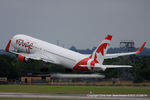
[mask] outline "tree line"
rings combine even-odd
[[[4,55],[0,55],[0,77],[7,77],[9,81],[10,80],[12,79],[19,80],[21,76],[25,76],[30,74],[35,75],[43,74],[62,73],[93,73],[91,72],[84,72],[74,71],[70,69],[68,69],[62,66],[48,63],[46,63],[42,61],[34,61],[30,63],[25,63],[19,62],[15,56],[6,55],[2,54]],[[108,59],[104,61],[104,64],[113,65],[129,65],[133,66],[132,68],[128,68],[110,69],[106,69],[106,71],[102,72],[98,72],[106,76],[106,79],[116,78],[120,78],[124,80],[131,80],[135,82],[142,82],[145,80],[150,81],[150,56],[144,56],[134,55],[132,56],[128,56],[120,57],[113,59]]]

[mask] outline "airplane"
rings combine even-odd
[[[103,41],[99,45],[92,54],[88,55],[89,54],[81,54],[59,46],[43,41],[23,34],[17,34],[19,35],[15,35],[11,40],[10,39],[5,49],[7,52],[11,53],[16,54],[19,61],[27,63],[31,62],[33,60],[41,60],[45,62],[61,65],[62,65],[68,68],[78,71],[94,71],[92,72],[104,71],[108,68],[116,68],[131,67],[133,66],[125,65],[103,65],[103,61],[106,59],[110,59],[115,58],[121,56],[123,56],[137,54],[141,53],[146,43],[146,42],[136,51],[135,52],[121,53],[110,54],[106,54],[109,46],[112,39],[112,35],[107,35]],[[17,51],[10,50],[10,46],[11,46]]]

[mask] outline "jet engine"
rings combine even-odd
[[[21,62],[28,63],[32,62],[32,59],[27,58],[21,55],[18,55],[18,60]]]

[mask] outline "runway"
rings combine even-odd
[[[119,94],[121,95],[117,94],[110,94],[112,95],[108,94],[47,94],[31,93],[0,93],[0,98],[49,98],[64,99],[74,99],[72,98],[77,99],[100,99],[115,100],[150,100],[150,95],[140,94],[127,94],[129,95],[121,94],[123,95]]]

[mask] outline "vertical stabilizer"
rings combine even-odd
[[[90,65],[93,66],[97,63],[101,65],[102,65],[103,61],[104,61],[104,57],[110,44],[111,38],[112,40],[112,35],[107,35],[103,41],[101,43],[91,55],[90,58],[92,60]]]

